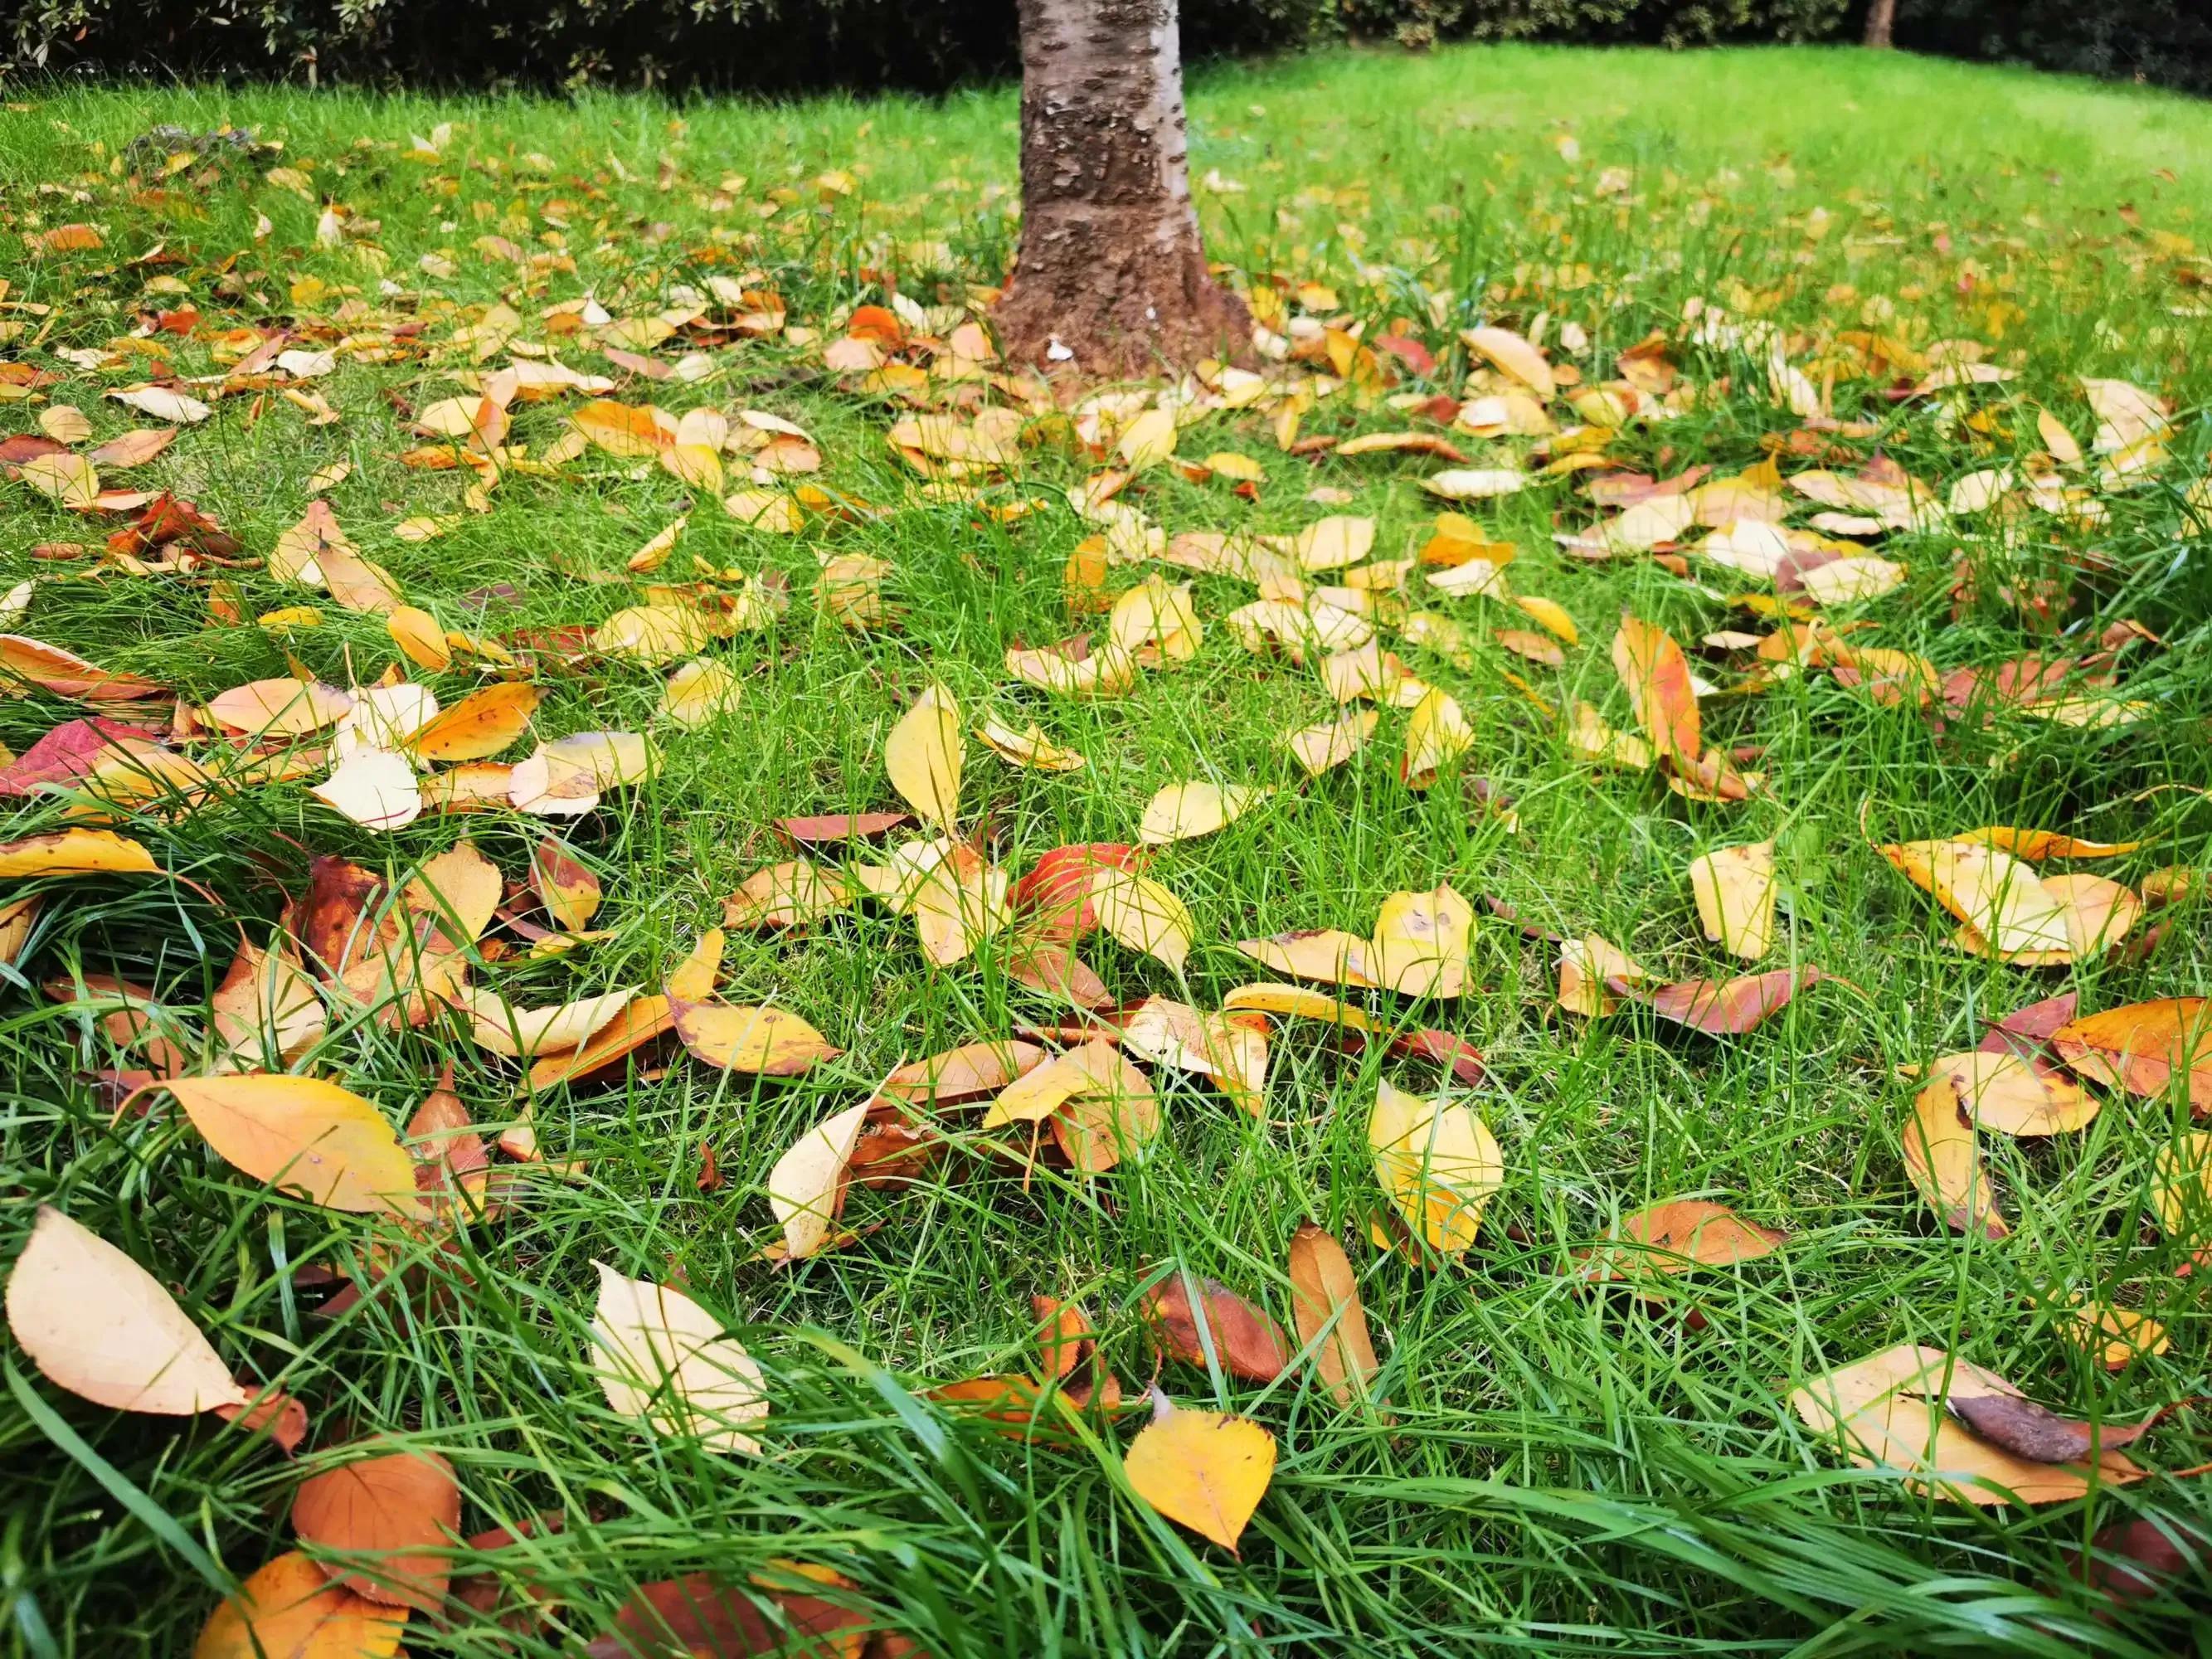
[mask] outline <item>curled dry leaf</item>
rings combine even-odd
[[[2192,1109],[2200,1115],[2212,1111],[2212,1015],[2206,999],[2185,996],[2130,1005],[2071,1021],[2051,1033],[2051,1046],[2066,1065],[2078,1074],[2139,1097],[2154,1097],[2163,1095],[2180,1073]]]
[[[1732,954],[1750,962],[1764,958],[1773,945],[1776,884],[1773,842],[1719,849],[1692,860],[1689,867],[1692,890],[1704,935]]]
[[[1948,1227],[1960,1232],[1977,1232],[1994,1240],[2008,1237],[2010,1229],[1996,1206],[1990,1178],[1981,1162],[1974,1130],[1962,1120],[1960,1088],[1954,1078],[1947,1073],[1920,1091],[1901,1131],[1904,1165],[1915,1186]]]
[[[2114,1451],[2133,1444],[2166,1415],[2163,1410],[2135,1423],[2092,1423],[2066,1417],[2014,1394],[1954,1395],[1946,1400],[1947,1407],[1985,1441],[2027,1461],[2052,1464],[2087,1462],[2103,1451]]]
[[[1124,1458],[1123,1470],[1133,1492],[1154,1510],[1235,1553],[1240,1536],[1270,1483],[1276,1456],[1274,1438],[1257,1423],[1218,1413],[1173,1407],[1155,1392],[1155,1419],[1139,1433]]]
[[[435,1613],[443,1603],[450,1574],[450,1540],[459,1534],[462,1498],[450,1463],[436,1453],[400,1449],[351,1462],[308,1478],[295,1494],[292,1514],[293,1528],[303,1541],[343,1556],[374,1558],[361,1567],[348,1566],[331,1574],[331,1582],[375,1602]]]
[[[828,1240],[842,1199],[847,1168],[868,1113],[866,1103],[838,1113],[805,1133],[781,1156],[769,1173],[766,1185],[770,1205],[782,1231],[789,1260],[801,1260],[816,1254]]]
[[[747,1429],[768,1418],[769,1409],[762,1369],[740,1344],[725,1334],[722,1322],[675,1288],[625,1276],[599,1261],[599,1295],[592,1329],[595,1364],[609,1407],[618,1414],[639,1420],[667,1435],[695,1435],[709,1449],[760,1455],[760,1443]]]
[[[2060,1466],[2024,1459],[1967,1430],[1951,1413],[1963,1398],[2019,1393],[2001,1378],[1942,1351],[1907,1344],[1885,1350],[1798,1386],[1789,1397],[1793,1410],[1815,1433],[1837,1437],[1848,1457],[1861,1467],[1902,1471],[1909,1489],[1977,1505],[2038,1504],[2077,1499],[2100,1486],[2124,1484],[2142,1478],[2145,1472],[2118,1450],[2105,1450],[2093,1465]]]
[[[1231,1375],[1255,1382],[1273,1382],[1289,1365],[1294,1351],[1281,1327],[1267,1314],[1216,1280],[1178,1271],[1146,1291],[1139,1308],[1156,1343],[1165,1355],[1194,1365],[1209,1366],[1216,1362]]]
[[[949,690],[933,682],[893,728],[885,744],[884,763],[893,786],[921,819],[949,835],[954,831],[958,817],[964,750],[960,711]]]
[[[1018,732],[995,716],[988,717],[974,729],[975,737],[1010,764],[1050,772],[1066,772],[1082,769],[1088,763],[1081,753],[1051,744],[1036,722]]]
[[[112,1409],[181,1416],[246,1404],[249,1397],[203,1333],[154,1276],[131,1257],[51,1206],[40,1205],[28,1243],[10,1271],[6,1291],[7,1321],[19,1344],[45,1376],[73,1394]]]
[[[484,1049],[507,1058],[532,1059],[539,1055],[574,1050],[629,1006],[635,992],[629,987],[562,1004],[533,1008],[517,1007],[492,993],[477,987],[457,991],[453,1001],[469,1018],[472,1038]]]
[[[1316,1376],[1342,1406],[1367,1395],[1380,1367],[1370,1338],[1352,1266],[1335,1236],[1309,1223],[1299,1225],[1290,1244],[1288,1266],[1294,1321],[1302,1346],[1316,1345],[1314,1361]]]
[[[192,1659],[392,1659],[398,1654],[410,1611],[406,1607],[380,1605],[329,1579],[324,1567],[300,1552],[287,1552],[264,1565],[246,1579],[237,1594],[219,1605],[204,1625],[192,1650]]]
[[[1464,1103],[1408,1095],[1386,1081],[1381,1083],[1368,1129],[1378,1182],[1408,1226],[1433,1249],[1449,1255],[1463,1253],[1475,1241],[1486,1201],[1504,1182],[1502,1152],[1488,1128]]]
[[[422,1212],[415,1188],[414,1165],[390,1122],[373,1103],[336,1085],[313,1078],[260,1073],[213,1078],[173,1078],[163,1083],[218,1154],[251,1177],[300,1193],[312,1202],[341,1211],[413,1217]]]
[[[2057,831],[1995,826],[1963,831],[1952,839],[1963,843],[1986,845],[2038,864],[2046,858],[2099,859],[2119,856],[2136,851],[2144,844],[2140,842],[2109,842],[2083,839]]]

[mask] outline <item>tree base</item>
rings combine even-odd
[[[1093,379],[1133,377],[1188,367],[1204,358],[1243,362],[1251,358],[1252,318],[1242,300],[1212,279],[1195,238],[1176,222],[1190,222],[1187,203],[1135,208],[1060,204],[1024,228],[1017,268],[992,316],[1001,356],[1009,364]]]

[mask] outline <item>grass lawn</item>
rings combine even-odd
[[[560,1530],[459,1557],[475,1607],[416,1614],[416,1654],[573,1653],[641,1583],[834,1570],[872,1653],[2172,1653],[2202,1642],[2202,1560],[2132,1601],[2081,1583],[2074,1561],[2094,1534],[2142,1516],[2212,1536],[2212,1488],[2160,1474],[2040,1506],[1972,1504],[1862,1466],[1787,1396],[1820,1373],[1901,1342],[1992,1370],[2057,1412],[2112,1422],[2212,1391],[2195,1216],[2160,1217],[2160,1158],[2189,1152],[2187,1091],[2092,1088],[2087,1126],[2043,1139],[1984,1133],[2008,1237],[1947,1226],[1903,1157],[1920,1084],[1899,1076],[1974,1048],[1988,1021],[2063,992],[2083,1012],[2205,993],[2212,108],[2170,97],[1894,57],[1799,51],[1328,54],[1194,77],[1192,157],[1211,253],[1344,349],[1401,328],[1436,356],[1391,386],[1340,383],[1309,357],[1286,380],[1329,375],[1295,436],[1423,431],[1515,473],[1601,448],[1607,468],[1853,475],[1879,453],[1934,492],[1869,549],[1902,585],[1840,599],[1796,673],[1700,646],[1778,627],[1771,582],[1671,549],[1575,557],[1554,533],[1586,530],[1595,471],[1544,473],[1462,510],[1516,554],[1514,593],[1563,607],[1577,639],[1547,666],[1498,634],[1553,635],[1509,601],[1430,588],[1375,595],[1384,647],[1457,702],[1472,734],[1430,788],[1399,769],[1409,714],[1385,704],[1368,747],[1310,780],[1276,740],[1338,709],[1311,662],[1253,653],[1225,620],[1258,591],[1250,579],[1116,563],[1113,592],[1150,574],[1194,584],[1196,657],[1138,674],[1126,696],[1048,696],[1013,682],[1005,653],[1085,631],[1067,490],[1106,466],[1066,421],[1036,420],[1015,464],[926,485],[884,437],[915,406],[1015,406],[980,380],[865,384],[823,361],[856,306],[885,303],[884,273],[950,330],[969,283],[994,283],[1012,246],[1015,99],[781,106],[15,86],[0,115],[0,357],[55,378],[0,386],[0,435],[34,434],[54,405],[89,418],[74,451],[161,421],[104,395],[166,367],[214,409],[154,459],[100,481],[171,491],[211,514],[259,562],[313,501],[441,627],[535,646],[536,735],[652,732],[662,763],[592,811],[548,821],[501,806],[388,832],[351,823],[307,792],[324,769],[134,808],[114,825],[180,880],[94,875],[0,886],[43,895],[0,990],[1,1261],[47,1203],[145,1265],[247,1382],[308,1406],[311,1437],[294,1459],[213,1415],[120,1413],[73,1397],[9,1346],[1,1443],[7,1651],[185,1652],[223,1595],[295,1543],[301,1479],[376,1435],[450,1460],[461,1533],[557,1511]],[[277,1194],[216,1152],[167,1094],[120,1112],[105,1074],[149,1066],[112,980],[145,988],[185,1071],[242,932],[258,944],[334,854],[398,884],[465,836],[508,878],[550,828],[605,890],[592,939],[533,955],[495,923],[471,978],[520,1005],[658,988],[744,880],[789,854],[768,827],[902,804],[885,775],[892,722],[940,683],[973,723],[1035,721],[1083,770],[1018,769],[970,738],[957,827],[1016,878],[1063,843],[1133,841],[1146,804],[1188,781],[1273,787],[1218,832],[1163,847],[1146,867],[1189,908],[1195,940],[1181,972],[1100,933],[1079,947],[1125,1003],[1158,994],[1212,1012],[1233,986],[1281,978],[1236,943],[1285,930],[1365,933],[1392,892],[1448,884],[1475,903],[1465,995],[1345,992],[1388,1030],[1440,1028],[1479,1048],[1488,1076],[1345,1050],[1323,1023],[1279,1018],[1263,1121],[1205,1078],[1149,1065],[1164,1125],[1143,1155],[1094,1180],[969,1105],[927,1109],[940,1154],[902,1186],[854,1187],[838,1224],[858,1237],[772,1266],[769,1171],[784,1151],[906,1060],[1079,1016],[1018,982],[1001,940],[950,967],[917,949],[915,924],[872,899],[805,929],[729,932],[722,996],[774,1001],[843,1051],[803,1076],[718,1070],[665,1043],[573,1085],[532,1089],[442,1012],[411,1027],[337,995],[295,1062],[406,1122],[443,1066],[488,1135],[530,1104],[542,1161],[514,1164],[513,1203],[453,1232],[406,1227]],[[0,586],[36,579],[15,632],[145,677],[190,707],[297,665],[339,688],[397,666],[451,707],[490,672],[465,651],[431,671],[396,649],[384,617],[252,566],[104,556],[129,514],[82,514],[0,482]],[[1036,1366],[1032,1296],[1079,1300],[1132,1402],[1155,1375],[1176,1403],[1262,1425],[1278,1448],[1272,1483],[1234,1555],[1157,1515],[1121,1462],[1142,1415],[1054,1417],[1037,1434],[927,1399],[931,1388]],[[408,465],[409,430],[514,361],[566,365],[676,415],[761,410],[798,424],[844,513],[801,510],[795,534],[747,524],[715,497],[754,486],[740,454],[720,487],[596,447],[545,466],[582,396],[517,400],[499,470]],[[2140,849],[2039,872],[2200,872],[2148,950],[2013,967],[1966,953],[1954,922],[1872,848],[1982,826],[2056,830]],[[1421,487],[1448,463],[1420,452],[1290,453],[1267,408],[1187,410],[1177,453],[1255,459],[1257,489],[1154,465],[1118,497],[1165,535],[1296,532],[1328,514],[1371,518],[1378,561],[1413,556],[1449,503]],[[1310,1220],[1349,1250],[1382,1362],[1374,1405],[1340,1406],[1302,1359],[1267,1384],[1154,1356],[1142,1294],[1180,1273],[1211,1276],[1289,1324],[1285,1251]],[[758,1457],[654,1433],[609,1406],[594,1363],[595,1263],[682,1286],[766,1371]],[[1707,741],[1757,749],[1748,800],[1717,803],[1591,765],[1560,727],[1577,701],[1637,729],[1609,648],[1624,611],[1668,630],[1710,688]],[[1472,1108],[1503,1151],[1474,1248],[1444,1260],[1376,1247],[1369,1116],[1383,1083]],[[1633,1003],[1586,1018],[1558,1006],[1557,951],[1480,903],[1509,905],[1532,928],[1602,936],[1658,982],[1814,965],[1834,975],[1751,1031],[1712,1037]],[[1574,1254],[1649,1205],[1723,1203],[1789,1241],[1778,1251],[1638,1293],[1589,1284]],[[580,652],[641,586],[744,572],[743,621],[664,662]],[[1516,391],[1457,339],[1491,323],[1580,374],[1543,406],[1575,435],[1488,435],[1438,424],[1431,398]],[[1771,952],[1739,962],[1702,933],[1690,861],[1771,841],[1781,892]],[[2058,465],[2039,410],[2091,451],[2083,376],[2130,382],[2172,412],[2139,474]],[[1682,393],[1607,435],[1570,399],[1615,377],[1618,354],[1662,335]],[[2052,719],[2033,697],[1923,695],[2033,654],[2077,659],[2126,644]],[[2077,1339],[2076,1298],[2159,1322],[2171,1342],[2108,1371]],[[882,560],[880,625],[853,628],[818,603],[818,555]],[[155,125],[247,127],[283,152],[214,161],[127,147]],[[657,716],[676,660],[726,668],[735,700],[695,730]],[[251,325],[335,365],[214,393]],[[2212,1460],[2212,1418],[2166,1419],[2130,1455],[2154,1472]],[[87,708],[47,690],[0,702],[0,739],[16,753]],[[1893,398],[1947,353],[2015,373],[2000,382]],[[784,329],[749,337],[710,278],[787,307]],[[70,800],[9,799],[0,841],[60,828]],[[1989,510],[1944,512],[1960,478],[2011,469]],[[1826,420],[1808,423],[1770,374],[1771,352]],[[656,575],[631,556],[689,509]]]

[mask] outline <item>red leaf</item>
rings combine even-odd
[[[148,740],[148,732],[143,729],[98,716],[69,720],[48,731],[13,762],[0,769],[0,795],[23,796],[48,783],[73,783],[91,773],[109,755],[118,739]]]
[[[784,1639],[749,1596],[708,1573],[696,1573],[680,1579],[643,1584],[617,1613],[611,1628],[583,1649],[589,1659],[633,1659],[635,1655],[678,1651],[701,1659],[738,1659],[777,1652]]]
[[[1620,976],[1607,977],[1607,987],[1616,996],[1644,1003],[1660,1017],[1711,1035],[1739,1035],[1748,1031],[1785,1006],[1797,992],[1826,977],[1820,969],[1808,967],[1802,969],[1778,969],[1725,981],[1691,980],[1650,990]]]
[[[67,447],[42,434],[17,434],[0,440],[0,476],[15,478],[23,464],[46,455],[65,453]]]
[[[269,1389],[250,1403],[216,1407],[216,1414],[251,1433],[266,1433],[272,1443],[288,1455],[295,1454],[304,1441],[311,1424],[305,1403],[281,1390]]]
[[[1482,1087],[1488,1080],[1480,1053],[1464,1039],[1440,1030],[1425,1029],[1395,1037],[1390,1042],[1388,1052],[1392,1057],[1422,1059],[1448,1065],[1455,1079],[1467,1087]]]
[[[913,814],[904,811],[876,811],[855,814],[836,814],[787,817],[775,821],[775,829],[786,842],[799,849],[809,849],[859,840],[874,840],[894,830],[915,823]]]
[[[1425,378],[1433,374],[1436,365],[1434,356],[1421,342],[1409,336],[1395,334],[1384,334],[1376,337],[1372,343],[1376,350],[1390,354],[1400,359],[1413,374]]]
[[[1011,896],[1015,908],[1038,910],[1039,937],[1068,942],[1097,927],[1097,915],[1087,896],[1094,872],[1103,868],[1136,870],[1145,856],[1143,850],[1127,843],[1091,843],[1066,844],[1047,852],[1015,885]]]

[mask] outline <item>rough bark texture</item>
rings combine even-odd
[[[1863,44],[1869,48],[1887,49],[1893,46],[1893,28],[1898,0],[1871,0],[1866,20]]]
[[[1252,325],[1243,302],[1209,277],[1187,178],[1185,122],[1176,0],[1018,0],[1024,75],[1021,113],[1022,230],[1015,270],[994,316],[1002,350],[1012,362],[1102,375],[1131,374],[1210,356],[1247,356]]]

